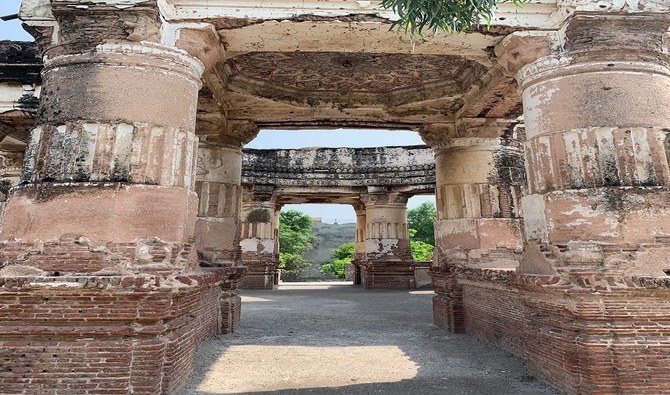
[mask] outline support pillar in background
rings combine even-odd
[[[353,281],[354,285],[361,285],[361,266],[365,265],[366,255],[365,251],[366,241],[366,212],[364,204],[356,204],[354,208],[356,216],[356,230],[354,246],[354,256],[352,262],[348,266],[346,276],[347,281]]]
[[[365,218],[366,222],[365,239],[365,262],[361,267],[361,284],[367,289],[415,289],[413,262],[410,247],[407,223],[407,197],[398,193],[392,193],[380,188],[369,188],[369,193],[362,196],[361,199],[365,205]]]
[[[24,151],[4,150],[0,150],[0,219],[3,212],[8,198],[10,189],[19,183],[24,157]]]
[[[204,266],[233,266],[239,263],[241,254],[240,239],[240,215],[242,196],[242,189],[240,183],[241,176],[242,156],[241,147],[233,147],[202,145],[198,148],[197,171],[195,189],[199,197],[198,216],[195,226],[195,243],[197,247],[199,260]]]
[[[196,345],[211,334],[232,330],[230,311],[222,311],[222,286],[238,280],[236,271],[229,269],[200,269],[192,239],[198,204],[193,188],[197,138],[194,133],[197,100],[204,63],[160,37],[164,27],[159,8],[148,3],[126,5],[121,9],[100,2],[80,7],[74,2],[48,2],[55,20],[39,20],[34,28],[39,42],[56,44],[46,49],[39,113],[28,144],[20,186],[12,190],[3,217],[0,254],[0,342],[1,388],[7,392],[48,392],[81,393],[91,391],[158,394],[174,392],[190,375]],[[204,29],[216,37],[213,26]],[[134,23],[118,23],[117,18]],[[114,24],[108,17],[114,11]]]
[[[455,124],[435,125],[426,128],[421,132],[424,139],[435,151],[436,171],[436,200],[437,218],[435,222],[435,235],[436,245],[434,263],[431,272],[435,289],[437,294],[434,298],[434,321],[440,326],[455,332],[464,332],[463,294],[457,279],[457,269],[465,267],[514,270],[518,266],[523,244],[522,239],[522,225],[520,205],[526,179],[522,151],[513,121],[493,119],[463,119]]]
[[[273,194],[274,187],[270,185],[254,185],[250,189],[244,190],[242,212],[241,244],[242,256],[242,263],[247,269],[247,273],[240,287],[248,289],[272,289],[275,283],[279,262],[278,227],[279,209],[276,202],[276,198]]]

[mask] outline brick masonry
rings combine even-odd
[[[577,285],[593,283],[593,277],[586,275],[568,284],[558,276],[525,276],[509,271],[459,268],[457,275],[462,292],[461,305],[450,303],[443,293],[435,297],[435,324],[453,330],[454,315],[462,315],[463,328],[455,328],[495,344],[527,359],[532,372],[567,393],[591,393],[657,394],[670,392],[670,377],[667,373],[670,359],[670,280],[666,278],[634,277],[627,286],[610,286],[606,290]]]
[[[154,394],[174,392],[188,377],[191,371],[194,352],[198,344],[209,336],[234,330],[238,326],[241,302],[236,289],[237,269],[206,269],[199,273],[164,277],[159,275],[93,276],[34,276],[0,277],[0,387],[4,393],[85,393],[124,394],[131,393]]]

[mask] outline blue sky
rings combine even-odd
[[[262,130],[256,139],[246,146],[259,149],[278,148],[331,147],[366,147],[412,145],[424,144],[417,133],[408,131],[352,130],[310,130],[294,131]],[[327,223],[336,220],[341,223],[355,221],[355,215],[352,207],[346,205],[308,204],[301,205],[289,205],[285,208],[297,209],[315,217],[322,217]],[[17,40],[32,41],[32,37],[23,30],[19,19],[10,21],[0,21],[0,40]],[[18,12],[20,0],[0,0],[0,16],[14,14]],[[412,198],[408,203],[409,208],[415,207],[425,201],[434,201],[434,196],[418,196]]]

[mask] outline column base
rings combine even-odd
[[[549,382],[565,393],[614,393],[635,394],[670,393],[670,378],[666,370],[670,363],[670,323],[666,320],[670,313],[670,279],[666,277],[636,277],[622,278],[606,289],[590,285],[594,281],[586,276],[569,283],[562,282],[561,275],[539,276],[520,275],[510,270],[496,270],[460,268],[456,271],[457,283],[462,287],[464,328],[467,333],[500,346],[528,360],[529,369],[537,376]],[[435,311],[444,311],[444,301],[439,294],[435,299]]]
[[[433,322],[437,326],[455,333],[461,333],[465,332],[464,322],[463,299],[462,290],[458,282],[452,267],[432,267],[430,273],[436,294],[433,298]]]
[[[403,290],[416,289],[416,282],[414,276],[414,269],[413,262],[369,262],[360,266],[361,280],[361,285],[368,290]]]
[[[347,270],[345,274],[345,281],[352,281],[354,285],[362,285],[361,272],[361,268],[365,262],[361,260],[355,259],[347,266]]]
[[[243,261],[242,265],[246,267],[247,271],[245,276],[240,283],[240,289],[265,289],[272,290],[278,282],[276,277],[278,276],[277,264],[274,262],[254,261]]]
[[[55,392],[74,393],[97,392],[126,394],[131,393],[157,394],[174,392],[189,378],[196,346],[212,334],[233,331],[239,319],[239,299],[235,285],[241,274],[238,269],[208,269],[201,272],[172,276],[141,275],[109,276],[82,275],[76,276],[0,276],[0,356],[0,386],[7,393],[34,393]]]

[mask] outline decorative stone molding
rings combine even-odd
[[[198,141],[194,134],[172,128],[140,123],[127,123],[105,124],[82,121],[84,122],[71,122],[58,126],[44,125],[33,129],[29,145],[26,152],[26,162],[23,170],[22,181],[36,183],[47,180],[85,182],[124,182],[171,186],[180,186],[191,188],[194,182],[195,153]]]
[[[373,206],[406,206],[409,197],[407,195],[398,193],[370,193],[366,194],[362,194],[359,199],[365,204],[366,210]]]
[[[431,189],[434,182],[434,162],[432,149],[420,146],[405,147],[361,148],[330,148],[283,150],[263,150],[247,149],[243,150],[243,162],[242,185],[261,184],[298,187],[341,187],[404,186],[410,189],[414,186],[422,189],[429,185]]]

